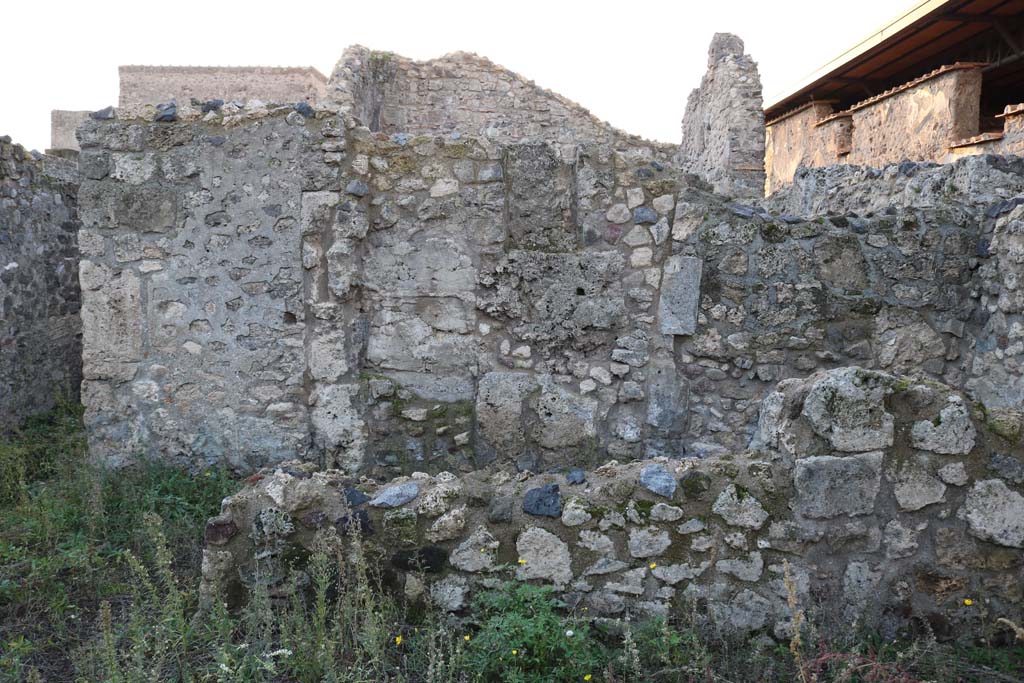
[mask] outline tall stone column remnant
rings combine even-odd
[[[718,32],[712,40],[709,50],[708,69],[699,87],[691,91],[682,123],[682,137],[677,160],[683,170],[697,175],[711,184],[716,192],[739,199],[754,199],[764,196],[765,178],[764,164],[765,132],[761,83],[756,63],[744,50],[744,43],[738,36]]]

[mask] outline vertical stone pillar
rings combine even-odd
[[[765,134],[761,84],[757,65],[749,55],[745,54],[743,41],[735,35],[719,33],[714,36],[709,49],[708,69],[699,87],[691,92],[682,122],[682,138],[677,159],[682,169],[699,176],[711,184],[716,192],[741,199],[754,199],[764,196],[765,178],[764,166]]]

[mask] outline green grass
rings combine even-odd
[[[165,520],[176,571],[185,576],[197,575],[201,550],[198,544],[206,518],[218,512],[221,499],[238,487],[225,473],[212,471],[194,479],[181,471],[153,464],[117,472],[103,472],[87,464],[79,406],[62,406],[51,414],[29,421],[24,428],[0,442],[0,680],[18,680],[25,661],[36,662],[41,671],[55,674],[46,680],[60,680],[73,665],[74,651],[67,645],[79,643],[93,634],[100,601],[122,604],[131,596],[131,572],[124,560],[127,551],[152,560],[154,547],[143,520],[146,513],[155,513]]]
[[[980,635],[970,644],[940,644],[931,639],[896,644],[858,633],[829,639],[809,627],[796,645],[730,639],[708,624],[696,606],[665,621],[591,620],[585,609],[562,604],[552,590],[511,580],[476,595],[469,614],[454,619],[380,588],[379,559],[354,536],[346,540],[325,533],[307,566],[294,570],[292,598],[272,598],[264,585],[251,586],[246,606],[230,613],[220,599],[199,610],[198,586],[202,531],[206,518],[218,512],[220,501],[240,485],[223,472],[211,471],[195,476],[154,464],[111,473],[87,464],[79,409],[66,406],[0,442],[0,683],[28,681],[127,683],[178,681],[193,683],[568,683],[579,681],[598,683],[743,683],[749,681],[839,683],[1001,683],[1021,680],[1024,647],[993,646],[994,639]]]

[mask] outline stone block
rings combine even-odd
[[[880,451],[847,456],[814,456],[797,460],[793,478],[796,497],[796,510],[802,515],[810,518],[829,519],[843,515],[852,516],[872,513],[880,487],[883,455]]]
[[[662,284],[658,310],[659,323],[661,332],[668,335],[692,335],[696,332],[698,306],[700,298],[700,289],[703,263],[699,258],[684,256],[673,256],[668,259],[663,267]]]

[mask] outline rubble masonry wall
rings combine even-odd
[[[78,279],[77,220],[77,180],[73,163],[51,157],[36,158],[6,137],[0,138],[0,430],[16,427],[28,416],[51,409],[59,396],[77,399],[81,377],[81,326],[79,317],[80,295]]]

